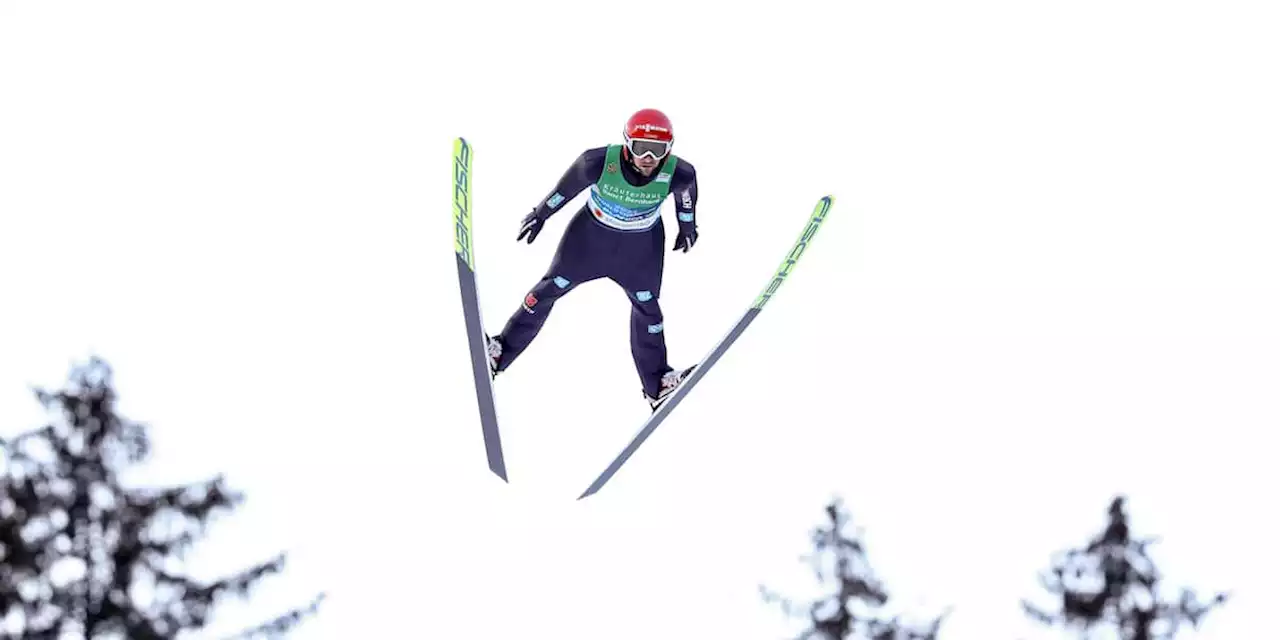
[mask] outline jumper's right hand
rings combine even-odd
[[[541,230],[545,222],[545,219],[538,217],[535,211],[525,216],[522,221],[519,234],[516,240],[526,239],[526,244],[531,244]]]

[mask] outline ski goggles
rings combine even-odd
[[[639,158],[648,155],[656,159],[664,158],[670,151],[672,144],[670,141],[665,141],[640,138],[628,138],[626,140],[628,150],[634,157]]]

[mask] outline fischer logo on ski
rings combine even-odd
[[[609,465],[578,498],[580,500],[597,492],[609,481],[696,384],[725,353],[773,297],[792,271],[824,221],[833,203],[833,197],[828,195],[819,200],[799,237],[764,289],[731,329],[650,416],[637,434]]]
[[[471,167],[471,147],[463,138],[457,138],[454,144],[454,181],[453,206],[455,226],[455,250],[459,258],[463,260],[468,270],[474,271],[474,259],[471,246],[471,183],[470,179]]]

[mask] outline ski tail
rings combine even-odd
[[[455,138],[453,149],[453,176],[454,182],[453,207],[455,226],[455,250],[458,276],[482,431],[489,469],[504,481],[508,480],[498,426],[492,380],[487,352],[487,339],[482,320],[475,267],[472,218],[472,169],[473,149],[464,138]]]
[[[833,204],[834,198],[828,194],[819,200],[800,235],[768,283],[752,304],[729,331],[710,351],[692,372],[648,419],[639,432],[610,464],[578,498],[580,500],[596,493],[610,480],[696,384],[727,351],[761,312],[790,275],[820,228]]]

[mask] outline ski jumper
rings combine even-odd
[[[526,296],[496,339],[502,343],[502,353],[496,368],[503,371],[530,345],[545,323],[557,300],[583,283],[606,277],[624,289],[631,303],[630,338],[633,360],[646,394],[656,397],[663,374],[669,371],[660,299],[664,258],[665,232],[660,209],[668,195],[674,194],[677,219],[684,223],[694,223],[697,192],[695,167],[672,154],[647,178],[622,158],[620,144],[586,150],[564,174],[549,196],[534,209],[543,218],[550,217],[559,207],[589,188],[589,197],[568,224],[547,271]]]

